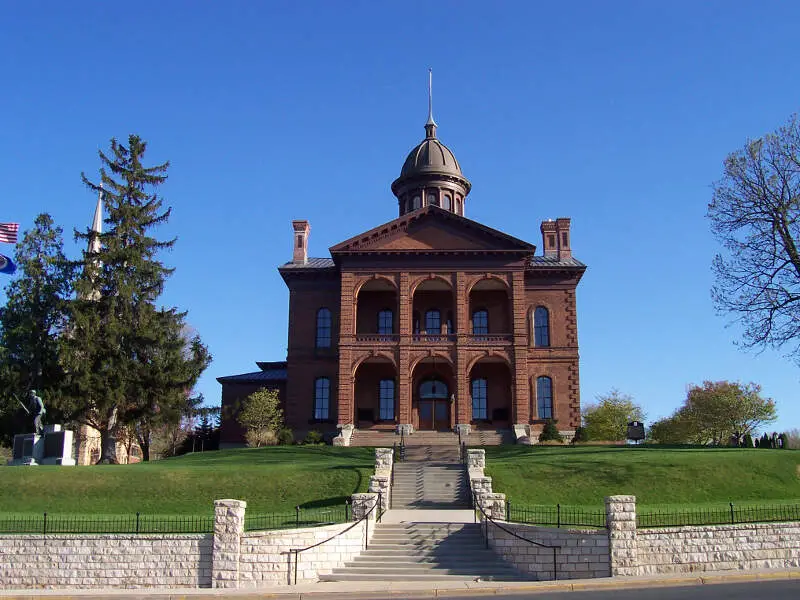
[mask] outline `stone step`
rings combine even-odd
[[[507,577],[488,575],[484,576],[476,575],[454,575],[436,572],[438,573],[407,573],[397,578],[403,581],[479,581],[515,581],[524,580],[517,576],[511,576]],[[319,580],[324,582],[347,581],[384,581],[393,579],[378,572],[357,573],[338,569],[329,575],[321,575]]]

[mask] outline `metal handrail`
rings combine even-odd
[[[404,436],[404,430],[401,429],[401,434],[399,446],[399,459],[401,462],[405,461],[406,447]]]
[[[365,527],[365,549],[368,549],[369,531],[368,532],[369,517],[375,509],[379,507],[381,503],[381,494],[379,491],[376,504],[359,519],[350,526],[327,539],[301,549],[291,549],[280,553],[288,555],[289,561],[288,568],[291,569],[291,555],[294,554],[294,578],[293,585],[297,585],[297,575],[299,558],[299,554],[306,551],[322,545],[348,532],[361,523],[366,520]],[[382,513],[379,510],[379,515]],[[287,576],[291,574],[287,573]]]
[[[479,509],[483,516],[486,545],[487,550],[489,548],[488,523],[490,522],[503,531],[516,538],[539,547],[550,548],[553,550],[553,579],[557,580],[558,573],[557,564],[557,551],[561,549],[561,546],[541,543],[521,536],[501,525],[488,515],[480,504],[477,499],[477,493],[473,491],[473,506]]]

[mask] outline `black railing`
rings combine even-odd
[[[477,494],[473,491],[473,509],[477,508],[480,512],[482,516],[482,521],[484,524],[484,533],[486,548],[490,548],[489,541],[489,523],[515,538],[541,548],[548,548],[553,550],[553,579],[557,581],[558,577],[557,556],[561,546],[542,543],[521,536],[500,524],[487,514],[481,505],[477,498]]]
[[[214,516],[162,516],[137,513],[129,515],[88,516],[80,515],[53,515],[45,512],[40,515],[24,515],[0,516],[0,533],[5,534],[170,534],[214,533]]]
[[[398,460],[401,462],[405,461],[406,455],[406,449],[404,429],[401,429],[399,447]]]
[[[292,528],[321,526],[339,523],[349,522],[349,505],[346,500],[343,504],[334,506],[324,507],[304,508],[297,506],[293,512],[245,515],[245,531],[287,529]]]
[[[637,513],[637,526],[642,528],[686,526],[721,525],[774,522],[800,521],[800,503],[791,504],[748,506],[742,507],[729,503],[728,507],[722,508],[702,508],[673,511],[643,510]]]
[[[507,499],[506,504],[506,517],[508,521],[544,526],[565,527],[584,527],[607,528],[605,509],[594,510],[577,507],[563,506],[559,504],[547,506],[517,506]]]

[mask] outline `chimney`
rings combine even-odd
[[[571,258],[570,231],[570,226],[571,220],[568,218],[558,218],[556,221],[556,229],[558,241],[558,259]]]
[[[541,231],[543,238],[543,242],[544,256],[549,257],[554,257],[558,255],[557,224],[551,220],[546,220],[541,223]]]
[[[294,220],[292,223],[294,233],[293,250],[293,257],[292,262],[295,264],[306,264],[308,260],[307,246],[310,229],[310,223],[306,220]]]

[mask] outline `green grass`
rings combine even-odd
[[[46,512],[50,515],[129,515],[138,512],[153,515],[212,515],[214,499],[230,498],[248,501],[247,516],[260,513],[293,512],[296,505],[309,509],[341,505],[353,493],[365,491],[374,466],[374,451],[370,448],[336,448],[328,446],[287,446],[199,453],[149,463],[76,467],[37,466],[0,468],[0,516]]]
[[[800,496],[800,452],[788,450],[747,450],[732,448],[681,448],[650,446],[585,446],[569,447],[547,446],[503,446],[486,448],[487,474],[493,478],[493,490],[505,493],[513,503],[529,506],[558,504],[583,507],[602,507],[606,495],[635,494],[640,513],[643,508],[654,510],[699,507],[727,507],[729,501],[741,506],[764,504],[798,503]]]

